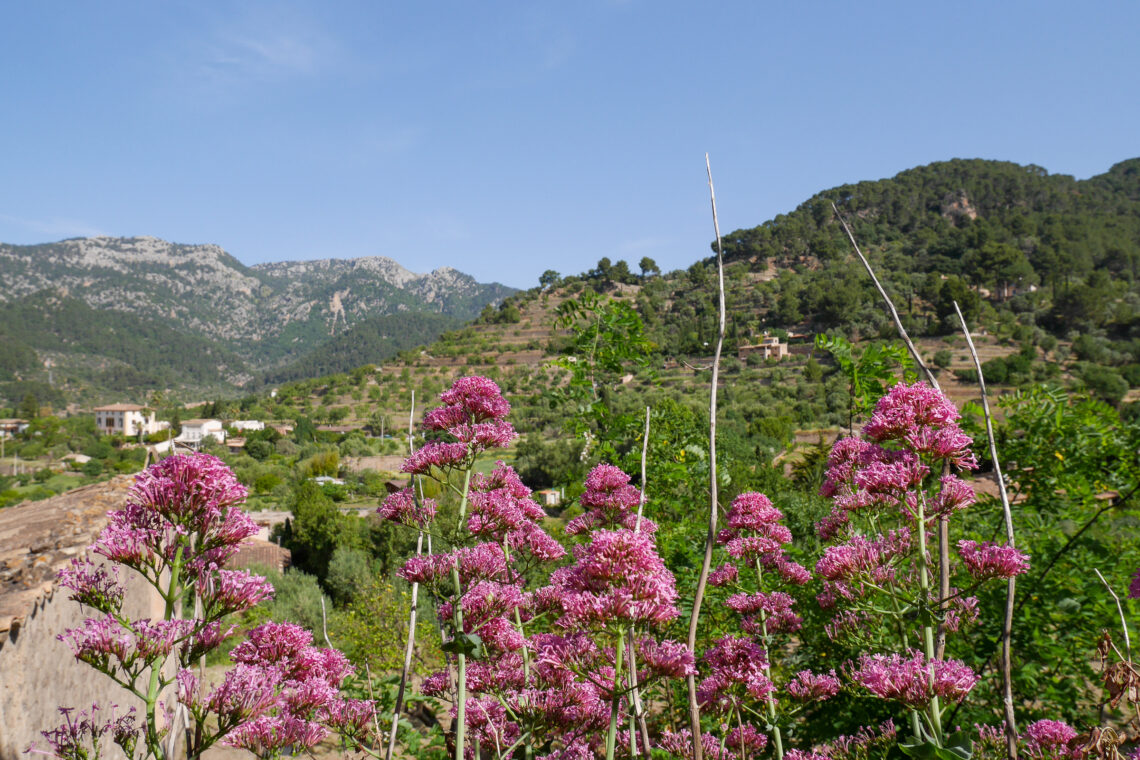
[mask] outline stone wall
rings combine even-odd
[[[32,741],[44,746],[40,732],[61,724],[60,705],[89,710],[94,702],[106,707],[116,703],[122,712],[137,702],[104,675],[75,660],[67,645],[56,637],[66,629],[76,627],[93,611],[67,599],[67,591],[54,586],[55,573],[77,555],[82,557],[105,523],[107,511],[122,505],[132,478],[122,477],[45,500],[0,510],[0,760],[17,760]],[[124,568],[119,575],[127,584],[124,610],[132,617],[162,617],[162,601],[150,586]],[[117,747],[112,746],[102,756],[108,760],[122,756]]]

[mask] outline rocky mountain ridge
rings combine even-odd
[[[484,284],[448,266],[417,274],[387,256],[278,262],[247,266],[215,244],[185,245],[150,237],[92,237],[35,245],[0,245],[0,383],[50,380],[49,364],[55,367],[55,375],[85,386],[149,385],[163,388],[171,373],[148,361],[169,353],[171,346],[199,358],[202,370],[188,384],[213,383],[214,376],[231,385],[245,385],[260,374],[299,362],[359,326],[367,326],[371,334],[382,317],[384,333],[359,362],[382,362],[411,340],[430,341],[443,330],[475,317],[485,306],[499,302],[515,290],[497,283]],[[184,376],[187,368],[167,368]]]

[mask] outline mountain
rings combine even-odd
[[[247,384],[259,374],[299,363],[326,343],[375,318],[388,317],[382,331],[427,341],[515,291],[498,283],[484,284],[448,266],[423,275],[411,272],[392,259],[382,257],[262,264],[249,268],[216,245],[183,245],[148,237],[124,238],[96,237],[27,246],[0,244],[0,333],[10,337],[0,349],[0,373],[9,380],[46,379],[45,358],[58,368],[56,375],[81,377],[85,384],[117,393],[126,387],[166,387],[165,379],[204,389]],[[385,359],[408,345],[405,340],[362,343],[356,351],[341,341],[315,359],[323,369],[336,370]],[[124,360],[141,373],[118,373],[120,382],[102,385],[97,372],[72,373],[80,363],[103,369]],[[170,373],[153,366],[171,347],[182,357],[197,357],[199,367],[185,372],[184,361],[159,361]],[[68,336],[82,322],[88,328],[79,339]],[[123,356],[127,345],[133,360]]]

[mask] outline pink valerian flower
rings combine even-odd
[[[176,556],[181,555],[183,565],[199,573],[211,563],[220,566],[237,551],[240,543],[257,532],[257,525],[236,506],[246,496],[246,489],[220,460],[204,453],[170,456],[149,467],[137,476],[124,509],[109,512],[110,521],[92,547],[94,551],[116,562],[139,569],[173,564]]]
[[[478,741],[482,746],[504,748],[511,746],[521,735],[520,726],[508,718],[505,706],[493,697],[475,697],[466,699],[466,724],[473,741]],[[473,749],[470,756],[474,756]]]
[[[440,400],[448,406],[460,409],[474,422],[503,419],[510,413],[510,405],[503,396],[498,385],[488,378],[479,376],[468,376],[457,379],[449,389],[440,395]]]
[[[203,700],[210,712],[217,716],[221,725],[237,725],[261,716],[278,704],[277,689],[280,683],[280,675],[273,669],[257,665],[239,664],[226,672],[222,680]]]
[[[775,563],[775,568],[781,579],[788,583],[795,585],[803,585],[809,582],[811,578],[810,572],[800,564],[782,557]]]
[[[478,580],[507,580],[511,575],[507,565],[506,557],[501,546],[490,542],[486,542],[470,547],[462,547],[452,553],[458,566],[461,583],[467,585]]]
[[[829,639],[834,641],[851,637],[859,637],[867,628],[873,617],[867,613],[850,610],[844,610],[835,615],[830,622],[825,625],[824,630]],[[821,599],[821,607],[828,608],[834,605],[834,599],[830,605],[824,605]]]
[[[873,749],[880,748],[885,751],[896,743],[898,730],[893,721],[889,718],[877,727],[863,726],[853,735],[841,735],[833,741],[819,746],[818,750],[821,754],[833,760],[842,760],[876,756],[869,753]]]
[[[765,536],[747,536],[729,539],[726,544],[726,550],[731,557],[751,563],[773,555],[778,555],[782,550],[782,542],[777,538],[772,538]],[[790,532],[788,536],[790,540]]]
[[[893,386],[877,403],[870,420],[863,430],[864,435],[875,441],[899,440],[915,429],[924,428],[940,429],[955,426],[960,415],[957,409],[943,393],[924,382],[917,382],[912,384],[900,383]]]
[[[959,554],[971,576],[978,580],[984,580],[992,578],[1009,578],[1027,572],[1029,568],[1029,556],[1011,547],[988,542],[980,543],[968,540],[960,540],[958,544]]]
[[[238,630],[236,625],[225,625],[220,621],[213,621],[197,627],[193,634],[182,642],[180,650],[183,661],[191,661],[215,649]]]
[[[767,661],[767,655],[764,649],[749,639],[726,636],[716,642],[712,648],[706,651],[703,659],[710,669],[710,675],[701,681],[697,689],[698,700],[702,706],[710,706],[719,711],[727,710],[740,697],[746,695],[759,700],[767,699],[773,690],[773,685],[764,672]]]
[[[784,517],[783,513],[773,505],[767,496],[758,492],[745,492],[737,496],[732,503],[725,521],[730,528],[737,531],[745,530],[766,535],[767,526],[779,523]]]
[[[25,751],[30,753],[47,754],[67,760],[82,760],[88,757],[96,757],[104,753],[100,747],[103,737],[109,734],[112,741],[121,748],[128,757],[132,757],[140,729],[134,720],[135,708],[131,707],[125,714],[116,716],[117,705],[111,705],[109,719],[105,722],[101,721],[98,714],[102,708],[97,703],[88,711],[79,711],[73,718],[74,708],[59,707],[59,711],[64,717],[64,723],[54,729],[40,732],[50,747],[50,752],[38,750],[33,742]]]
[[[1140,598],[1140,570],[1138,570],[1132,577],[1129,588],[1128,597],[1133,599]]]
[[[412,488],[406,488],[389,495],[383,502],[377,510],[381,518],[421,530],[426,529],[434,519],[438,510],[436,502],[430,499],[417,500]]]
[[[451,554],[445,553],[425,555],[415,555],[409,558],[402,567],[397,571],[397,575],[410,583],[416,583],[428,585],[450,578],[451,571],[455,566],[455,559]]]
[[[175,646],[192,632],[196,621],[179,619],[150,621],[148,618],[131,622],[130,628],[135,638],[134,650],[137,657],[147,660],[166,657],[174,650]]]
[[[979,466],[976,456],[970,448],[973,442],[971,437],[955,427],[954,428],[937,430],[926,428],[914,431],[906,436],[905,443],[915,451],[929,456],[935,459],[948,461],[960,470],[975,470]]]
[[[828,673],[813,674],[810,670],[804,670],[797,673],[793,679],[787,683],[785,687],[788,693],[792,698],[802,701],[824,701],[836,695],[840,688],[840,683],[833,669]]]
[[[840,488],[853,480],[856,467],[874,460],[882,449],[874,444],[859,438],[849,437],[836,440],[829,455],[824,482],[820,490],[820,495],[826,498],[831,498],[838,494]]]
[[[972,439],[960,430],[958,425],[959,413],[952,403],[939,391],[922,382],[909,385],[900,382],[879,400],[870,420],[863,430],[865,437],[877,442],[892,441],[898,442],[915,452],[952,463],[960,469],[977,469],[977,459],[970,449]]]
[[[221,518],[225,510],[244,501],[248,492],[226,464],[216,457],[203,453],[170,456],[149,467],[137,476],[129,491],[127,503],[146,507],[171,523],[185,525],[198,532],[206,532],[215,521]]]
[[[739,570],[737,566],[729,563],[726,563],[710,573],[708,580],[709,585],[716,587],[724,586],[737,583],[739,576]]]
[[[849,598],[862,590],[862,583],[867,582],[881,585],[895,579],[896,570],[892,563],[898,558],[907,556],[911,547],[911,531],[905,527],[878,536],[873,540],[857,535],[850,538],[846,543],[827,547],[815,566],[815,572],[827,581],[842,595]]]
[[[215,569],[198,581],[198,588],[203,601],[204,617],[209,620],[218,618],[231,613],[247,610],[264,600],[272,598],[274,594],[274,589],[271,583],[263,577],[248,572],[222,569]]]
[[[951,586],[949,590],[950,596],[947,605],[943,611],[943,620],[945,629],[951,632],[957,632],[963,623],[975,623],[979,617],[978,598],[973,596],[967,597],[961,596],[958,589]],[[933,607],[938,605],[938,594],[932,591],[930,601]]]
[[[926,515],[928,519],[948,515],[966,508],[976,503],[976,493],[971,485],[957,476],[951,475],[945,475],[940,478],[940,489],[937,495],[930,501]]]
[[[564,628],[597,628],[620,622],[657,625],[673,620],[679,613],[675,604],[677,596],[674,578],[658,554],[651,536],[629,530],[606,531],[600,530],[593,533],[591,543],[574,548],[576,564],[553,571],[549,586],[539,591],[539,599],[562,613],[556,624]]]
[[[505,541],[510,549],[518,551],[525,551],[538,561],[543,562],[555,561],[566,555],[566,550],[542,528],[534,524],[526,524],[521,527],[506,534]]]
[[[201,704],[200,681],[191,668],[178,668],[175,677],[176,695],[177,701],[194,709]]]
[[[450,687],[450,676],[449,671],[445,670],[431,674],[422,681],[420,690],[424,695],[434,697],[444,695]]]
[[[827,755],[796,749],[792,749],[785,752],[784,756],[785,760],[831,760]]]
[[[326,706],[319,715],[320,722],[342,735],[362,742],[373,731],[373,722],[376,711],[374,703],[370,700],[344,699],[338,699]]]
[[[68,599],[74,600],[103,612],[119,612],[125,590],[118,580],[119,567],[113,564],[109,574],[105,565],[95,565],[87,559],[71,559],[70,565],[59,572],[57,579],[60,586],[73,590]]]
[[[468,463],[469,453],[467,444],[461,443],[437,442],[429,442],[405,459],[401,467],[401,471],[406,473],[430,476],[433,468],[440,469],[450,469],[464,466]]]
[[[496,421],[473,424],[464,424],[453,427],[448,430],[458,441],[467,445],[476,451],[483,451],[494,448],[504,448],[510,445],[518,436],[511,423],[504,421]]]
[[[831,512],[817,523],[816,528],[817,534],[822,541],[829,541],[842,537],[847,533],[850,523],[850,514],[845,510],[837,508],[833,508]]]
[[[873,443],[851,438],[836,441],[830,456],[826,479],[820,491],[821,495],[833,499],[836,508],[845,511],[856,511],[870,507],[895,504],[903,500],[910,490],[920,485],[930,470],[912,451],[887,449]],[[838,528],[843,523],[835,523]]]
[[[527,685],[524,679],[524,661],[520,652],[513,651],[499,654],[497,657],[468,661],[466,673],[467,687],[472,692],[486,692],[507,689],[524,689]],[[443,685],[447,685],[446,674]]]
[[[957,660],[935,660],[927,664],[922,653],[912,651],[909,658],[899,654],[883,655],[861,655],[857,666],[849,668],[849,675],[854,681],[882,699],[897,701],[909,707],[924,709],[935,695],[951,702],[961,701],[976,684],[978,677],[969,667]]]
[[[530,498],[531,490],[522,483],[517,474],[512,468],[499,461],[491,475],[476,474],[472,482],[469,496],[471,511],[467,526],[471,534],[501,541],[509,532],[521,530],[540,522],[545,518],[545,511]]]
[[[768,745],[768,737],[749,724],[744,724],[733,728],[725,736],[725,747],[732,751],[731,757],[740,757],[743,751],[746,757],[750,757],[760,754]]]
[[[654,678],[681,678],[696,673],[694,656],[685,644],[668,640],[658,642],[650,637],[643,637],[638,640],[636,648],[639,656],[639,665],[645,668],[639,674],[639,681],[643,683]]]
[[[112,615],[108,614],[103,617],[85,619],[81,627],[67,630],[56,638],[68,644],[76,658],[88,663],[101,670],[113,669],[112,658],[122,665],[132,664],[138,656],[135,650],[136,639],[134,635],[118,623]]]
[[[222,740],[223,744],[248,750],[261,757],[274,755],[286,747],[292,747],[294,751],[306,749],[320,743],[329,735],[329,730],[319,723],[286,712],[278,715],[263,715],[250,721],[244,722],[231,732]]]
[[[644,533],[653,533],[658,528],[654,522],[642,516],[639,526],[636,513],[641,497],[639,489],[629,483],[630,476],[615,466],[603,463],[596,466],[587,477],[585,484],[586,489],[578,500],[585,511],[566,525],[565,532],[569,535],[579,535],[595,529],[635,528]]]
[[[246,639],[231,651],[231,657],[235,662],[252,665],[291,667],[302,655],[311,649],[312,633],[297,625],[290,623],[277,623],[269,621],[249,631]]]
[[[1068,746],[1071,741],[1077,737],[1077,731],[1064,722],[1046,719],[1035,722],[1026,727],[1021,736],[1026,745],[1029,755],[1035,757],[1058,757],[1067,755]]]
[[[693,742],[692,733],[688,728],[675,732],[665,730],[660,740],[661,748],[685,760],[690,760],[693,756]],[[704,757],[710,760],[732,760],[733,755],[722,748],[719,739],[711,733],[702,733],[701,742]]]

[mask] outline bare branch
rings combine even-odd
[[[385,760],[392,760],[395,749],[399,715],[403,708],[407,682],[410,674],[414,652],[418,606],[418,582],[411,585],[411,592],[408,629],[404,657],[385,756]],[[408,426],[408,440],[409,454],[414,453],[414,432],[415,392],[412,389]],[[416,556],[422,554],[424,533],[421,529],[417,537]],[[420,486],[420,499],[422,502],[422,482],[418,481]]]
[[[917,349],[902,324],[897,311],[891,299],[879,281],[867,259],[862,252],[845,220],[833,201],[832,207],[836,215],[853,247],[855,252],[867,271],[874,285],[887,306],[899,334],[912,356],[917,366],[922,370],[931,386],[940,390],[940,387],[933,373],[922,359]]]
[[[1116,593],[1097,568],[1094,568],[1094,571],[1115,601],[1121,621],[1125,645],[1125,650],[1127,661],[1131,664],[1132,660],[1128,627],[1120,599]]]
[[[955,300],[954,305],[971,355],[977,372],[990,454],[1002,504],[1007,544],[1014,548],[1014,534],[1011,508],[1004,477],[999,461],[984,376],[979,356],[974,345],[970,331],[959,306]],[[1011,636],[1016,584],[1016,577],[1009,577],[1007,588],[1007,593],[1001,638],[1002,644],[1001,662],[1003,686],[1003,704],[1008,757],[1013,760],[1017,757],[1017,734],[1012,692]]]
[[[709,525],[701,570],[695,592],[692,612],[690,617],[687,643],[690,651],[695,653],[697,631],[701,606],[710,569],[715,538],[718,514],[718,489],[716,459],[716,431],[718,379],[720,359],[725,333],[726,315],[724,281],[723,250],[716,207],[715,194],[708,154],[706,154],[706,163],[714,228],[717,244],[718,286],[718,334],[712,369],[710,392],[709,460],[710,470],[710,496]],[[703,760],[703,749],[701,741],[700,713],[697,699],[695,675],[689,675],[687,679],[694,760]]]

